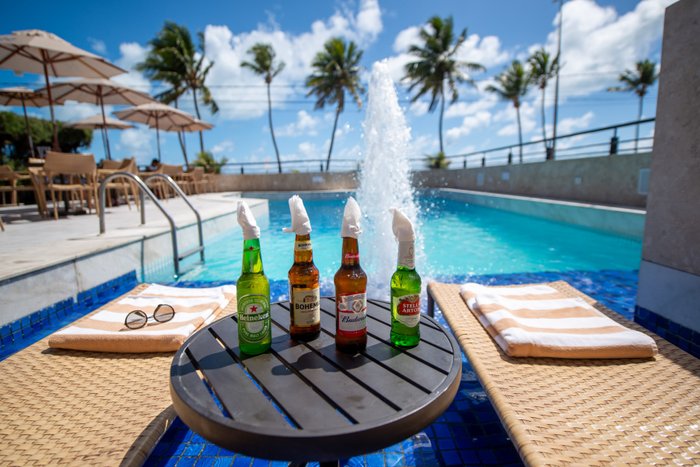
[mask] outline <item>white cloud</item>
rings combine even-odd
[[[107,53],[107,48],[105,42],[102,40],[97,39],[93,38],[88,38],[88,42],[92,50],[98,53],[103,55]]]
[[[594,115],[593,111],[589,111],[579,117],[567,118],[563,119],[558,122],[558,131],[560,135],[571,133],[577,131],[586,129],[589,127]],[[548,128],[548,133],[552,130]]]
[[[510,136],[518,134],[517,112],[512,104],[508,104],[506,108],[496,113],[493,117],[493,122],[508,122],[508,124],[500,129],[497,133],[500,136]],[[522,127],[522,134],[524,135],[532,131],[536,128],[536,113],[535,108],[532,103],[525,101],[521,103],[520,111],[520,115]]]
[[[151,89],[151,82],[142,74],[134,69],[136,64],[145,60],[148,53],[148,49],[134,42],[129,43],[124,43],[120,44],[119,48],[121,56],[114,62],[119,66],[128,71],[128,73],[116,76],[113,80],[142,92],[149,93]]]
[[[418,44],[420,43],[420,38],[419,34],[422,27],[420,26],[411,26],[399,32],[394,41],[393,48],[395,52],[400,53],[407,51],[411,45]]]
[[[87,103],[80,103],[73,101],[68,101],[64,104],[54,106],[54,111],[56,119],[60,121],[71,122],[95,115],[100,114],[100,110],[99,106]],[[108,115],[111,113],[112,106],[105,106],[105,114]]]
[[[490,110],[498,103],[498,97],[492,93],[482,93],[478,100],[469,102],[459,101],[449,106],[445,112],[445,118],[448,118],[473,115],[479,112]]]
[[[279,130],[275,131],[276,135],[281,136],[288,136],[292,137],[306,135],[315,136],[317,133],[317,127],[320,119],[303,110],[302,110],[297,113],[297,119],[296,121],[282,127]]]
[[[563,5],[562,48],[562,65],[560,81],[560,95],[564,97],[584,95],[603,90],[617,83],[618,76],[624,69],[633,67],[636,61],[648,58],[652,47],[660,38],[662,34],[664,9],[676,0],[641,0],[633,10],[620,16],[613,7],[597,5],[593,0],[570,0]],[[549,33],[545,48],[552,53],[556,53],[557,28],[558,16],[553,21],[553,31]],[[539,48],[538,44],[531,48]]]
[[[298,146],[299,153],[303,156],[307,157],[314,156],[319,156],[319,150],[313,142],[301,142]]]
[[[491,112],[481,110],[465,117],[464,118],[460,126],[449,129],[446,133],[448,140],[455,140],[471,133],[473,130],[490,124],[492,120],[492,116]]]
[[[225,140],[218,143],[211,148],[211,152],[215,155],[223,154],[224,155],[230,154],[234,150],[235,146],[231,140]]]
[[[365,46],[376,38],[382,28],[380,10],[376,0],[366,0],[361,2],[359,10],[355,17],[350,13],[335,12],[329,19],[313,21],[308,32],[294,34],[280,30],[277,25],[262,25],[252,31],[235,34],[226,26],[208,25],[204,31],[206,43],[207,58],[215,62],[206,81],[221,109],[221,117],[229,119],[241,119],[254,118],[263,115],[267,107],[267,94],[262,78],[241,67],[240,62],[251,59],[246,51],[255,43],[262,42],[272,44],[278,59],[286,63],[285,70],[276,77],[271,90],[273,107],[283,106],[286,99],[303,94],[304,90],[296,89],[293,85],[303,81],[311,71],[311,61],[329,38],[338,36],[356,41]]]
[[[148,164],[155,156],[157,152],[154,142],[155,136],[154,131],[144,127],[136,127],[138,128],[128,129],[121,132],[117,149],[127,157],[135,156],[139,164]]]

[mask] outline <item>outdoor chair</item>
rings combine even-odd
[[[0,193],[2,193],[2,204],[6,205],[6,193],[10,193],[10,204],[14,205],[18,205],[18,192],[23,192],[34,191],[34,187],[30,185],[20,185],[18,182],[30,180],[30,174],[23,174],[16,172],[8,165],[0,165],[0,182],[4,182],[8,185],[0,185]]]
[[[190,171],[183,174],[179,183],[187,195],[200,194],[207,191],[207,182],[205,178],[204,167],[193,167]]]
[[[4,440],[0,454],[0,465],[108,465],[141,466],[166,430],[176,417],[168,389],[170,367],[174,353],[148,353],[134,354],[79,351],[50,348],[47,337],[0,362],[1,386],[0,401],[3,417],[0,426],[0,439]],[[93,314],[109,308],[127,296],[136,294],[146,288],[148,284],[143,284],[96,310]],[[237,300],[233,299],[226,308],[219,311],[216,317],[221,318],[235,312]]]
[[[160,164],[158,172],[169,176],[186,192],[187,181],[182,165],[164,164]],[[158,191],[160,192],[159,196],[164,199],[175,196],[174,190],[162,180],[157,180],[156,182],[152,182],[153,186],[157,187]]]
[[[462,299],[459,285],[431,282],[428,286],[430,314],[436,303],[459,342],[525,464],[530,465],[627,465],[687,463],[692,466],[700,463],[700,447],[698,423],[700,419],[700,360],[633,322],[627,320],[564,282],[547,283],[568,297],[580,297],[613,320],[628,328],[643,332],[655,340],[660,354],[651,359],[568,359],[508,357],[493,340]]]
[[[211,193],[216,192],[216,174],[206,173],[204,175],[206,190]]]
[[[118,196],[122,194],[129,209],[131,209],[129,197],[133,196],[138,208],[138,195],[136,186],[131,180],[124,178],[118,178],[108,183],[106,187],[106,201],[107,207],[111,207],[112,203],[112,199],[111,192],[113,192]],[[117,172],[122,172],[137,173],[135,158],[129,158],[119,161],[104,160],[101,168],[97,170],[98,182],[102,182],[107,176]]]
[[[46,178],[46,190],[50,192],[53,207],[54,219],[58,220],[58,201],[56,193],[63,193],[68,195],[73,199],[77,198],[80,202],[87,201],[87,209],[91,211],[93,205],[97,208],[97,169],[93,154],[70,154],[48,151],[43,172]]]

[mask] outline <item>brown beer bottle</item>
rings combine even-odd
[[[365,349],[367,340],[366,315],[367,306],[366,295],[367,276],[360,266],[358,242],[357,237],[361,233],[360,226],[361,213],[356,201],[351,196],[346,204],[341,234],[343,238],[342,251],[342,263],[334,278],[336,306],[336,333],[335,340],[337,349],[343,352],[354,354]]]
[[[294,263],[288,273],[290,309],[290,334],[293,339],[301,341],[306,341],[314,339],[320,335],[320,295],[319,272],[313,261],[312,245],[310,236],[311,224],[302,200],[299,196],[295,195],[289,199],[289,207],[293,226],[282,230],[296,235],[294,247]]]

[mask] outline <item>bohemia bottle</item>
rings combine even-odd
[[[360,266],[358,243],[357,238],[361,232],[360,225],[361,212],[359,206],[351,196],[346,203],[341,234],[343,238],[342,255],[342,263],[334,278],[336,306],[336,333],[335,340],[337,349],[343,352],[354,354],[365,349],[367,340],[366,315],[367,306],[366,299],[367,276]]]
[[[394,208],[393,227],[394,233],[399,243],[398,262],[397,269],[391,279],[391,300],[392,316],[390,340],[397,347],[413,347],[419,344],[420,338],[419,334],[421,279],[415,269],[415,236],[413,227],[410,220],[402,213]]]
[[[264,273],[259,241],[260,231],[247,203],[241,202],[238,205],[238,222],[242,229],[244,238],[242,272],[237,282],[237,311],[239,346],[241,352],[250,355],[260,354],[270,349],[271,341],[270,293],[269,282]]]
[[[292,221],[292,226],[283,230],[287,232],[294,232],[296,235],[294,247],[294,263],[288,274],[290,294],[290,334],[293,339],[301,341],[306,341],[314,339],[320,335],[320,295],[319,272],[313,261],[313,254],[310,236],[311,228],[310,221],[301,198],[296,195],[289,199],[289,204]]]

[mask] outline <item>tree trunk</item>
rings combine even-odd
[[[519,104],[516,108],[518,126],[519,146],[519,163],[521,164],[523,163],[522,142],[522,137],[521,122],[519,106],[520,108]]]
[[[634,151],[636,154],[638,150],[639,132],[640,130],[640,126],[639,122],[636,126],[635,131],[635,140]],[[641,120],[643,111],[643,103],[644,95],[640,95],[639,100],[638,116],[637,121]]]
[[[545,88],[542,88],[541,111],[542,127],[543,143],[545,147],[545,154],[547,155],[548,144],[547,139],[545,125],[546,125],[545,118],[546,120],[545,111]]]
[[[282,169],[279,151],[277,145],[273,127],[272,114],[271,105],[271,101],[270,84],[268,81],[267,85],[268,105],[268,117],[272,140],[276,155],[278,166],[278,172],[282,174]]]
[[[444,92],[444,88],[441,88],[441,106],[439,120],[439,140],[440,152],[444,154],[443,137],[443,120],[445,101]]]
[[[196,115],[197,115],[197,118],[201,120],[200,112],[198,106],[197,94],[197,90],[196,88],[192,88],[193,97]],[[199,132],[200,152],[204,152],[203,133],[204,132],[200,130]]]
[[[326,172],[328,172],[329,168],[334,141],[337,124],[341,109],[340,104],[337,108],[330,143],[329,149],[326,166]]]

